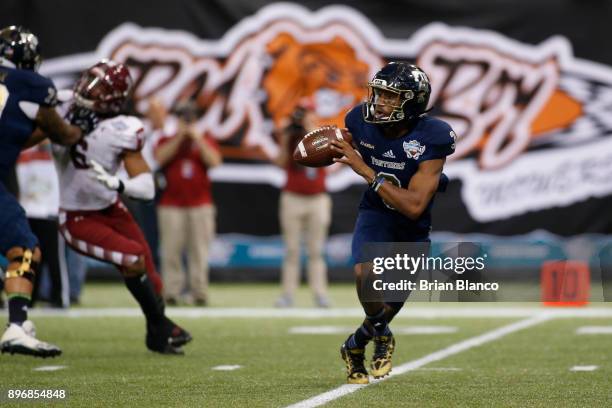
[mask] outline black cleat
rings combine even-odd
[[[340,350],[341,356],[346,365],[347,371],[347,384],[368,384],[369,380],[368,373],[364,365],[365,355],[365,349],[352,349],[348,348],[348,338],[342,345]]]
[[[170,344],[174,347],[181,347],[192,341],[192,337],[188,331],[173,323],[172,322],[173,326],[169,340]]]
[[[165,354],[183,354],[182,346],[190,342],[192,339],[191,335],[186,331],[166,317],[164,317],[158,325],[147,324],[146,346],[149,350]]]

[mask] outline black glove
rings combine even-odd
[[[99,122],[99,119],[96,113],[91,110],[73,104],[70,108],[66,116],[66,120],[72,125],[79,127],[82,131],[83,135],[91,133],[97,126]]]

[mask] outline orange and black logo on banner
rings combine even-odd
[[[451,123],[457,135],[457,148],[444,169],[450,178],[462,180],[462,198],[472,218],[479,222],[490,222],[532,211],[567,205],[612,193],[612,122],[609,111],[612,89],[612,68],[573,57],[571,45],[564,37],[552,37],[537,45],[524,44],[490,31],[453,27],[439,23],[428,24],[408,38],[386,38],[367,17],[346,6],[329,6],[313,12],[295,4],[271,4],[239,22],[218,40],[202,40],[187,32],[125,24],[108,33],[93,52],[46,61],[42,71],[55,79],[59,86],[68,86],[78,71],[104,57],[127,63],[135,79],[136,108],[144,113],[150,97],[157,96],[169,107],[183,97],[193,97],[205,111],[197,125],[218,139],[226,159],[251,159],[249,168],[226,165],[216,174],[225,181],[278,183],[281,176],[262,167],[279,149],[273,132],[305,96],[314,99],[319,123],[342,125],[345,112],[366,98],[366,83],[387,60],[399,59],[416,62],[427,72],[432,82],[431,113]],[[328,178],[328,189],[336,192],[360,180],[350,171],[341,168]]]

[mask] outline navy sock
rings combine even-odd
[[[125,284],[130,292],[139,304],[148,322],[155,324],[161,321],[163,317],[163,312],[152,285],[146,275],[140,275],[142,276],[129,277],[125,277]]]
[[[17,295],[9,296],[8,302],[9,316],[9,323],[14,323],[20,325],[27,319],[27,315],[28,305],[31,300],[26,297]]]
[[[383,306],[379,312],[372,316],[367,316],[366,318],[370,323],[374,329],[374,334],[377,336],[385,336],[391,334],[385,315],[385,310]]]
[[[363,349],[372,338],[373,334],[370,328],[363,323],[348,340],[348,344],[347,344],[350,349]]]

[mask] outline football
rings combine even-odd
[[[298,144],[292,156],[296,162],[307,167],[322,167],[334,164],[332,159],[342,157],[342,154],[332,151],[330,142],[334,140],[344,140],[351,144],[352,138],[349,132],[345,129],[341,129],[334,126],[323,126],[306,134]]]

